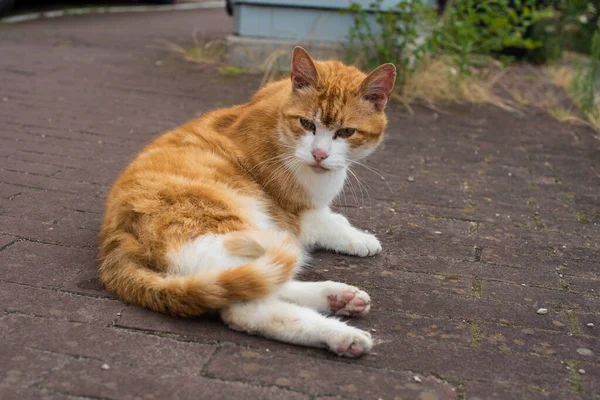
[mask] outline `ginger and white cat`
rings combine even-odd
[[[211,112],[159,137],[142,151],[118,178],[108,197],[101,233],[101,282],[125,301],[157,311],[182,316],[199,315],[210,309],[219,309],[224,322],[233,329],[305,346],[325,347],[341,356],[356,357],[369,351],[373,344],[370,334],[324,315],[355,316],[367,313],[371,307],[369,295],[355,287],[336,282],[303,282],[293,280],[306,259],[305,250],[319,248],[362,257],[375,255],[382,250],[375,236],[352,227],[346,218],[331,211],[329,205],[343,188],[349,164],[370,154],[382,140],[387,121],[383,111],[393,89],[396,73],[393,64],[384,64],[368,75],[337,61],[314,62],[306,51],[299,47],[294,49],[291,78],[272,83],[259,90],[248,103]]]

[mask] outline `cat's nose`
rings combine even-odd
[[[318,162],[320,162],[326,159],[328,156],[327,152],[323,151],[325,150],[320,149],[316,148],[318,149],[313,149],[311,153],[312,153],[313,158]]]

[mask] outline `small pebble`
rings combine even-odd
[[[585,348],[578,348],[577,351],[578,354],[588,356],[593,356],[593,354],[592,350]]]
[[[528,285],[525,284],[521,284],[521,286],[526,287]]]
[[[413,378],[415,382],[420,383],[422,382],[422,379],[418,376],[415,375]]]
[[[592,328],[594,327],[594,324],[592,323],[587,323],[586,326]]]
[[[376,329],[372,328],[371,330],[372,332],[376,332]]]
[[[111,367],[107,364],[102,364],[101,369],[105,370],[109,370],[110,368]]]
[[[512,172],[509,172],[508,175],[510,178],[512,176]]]
[[[442,232],[440,231],[434,231],[434,234],[442,234]]]
[[[415,180],[415,178],[411,176],[410,175],[407,179],[408,182],[414,182]]]
[[[577,371],[581,374],[585,374],[586,371],[584,369],[580,369]]]
[[[544,308],[541,308],[537,310],[537,314],[544,315],[548,313],[548,309]]]

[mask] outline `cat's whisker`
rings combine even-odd
[[[360,205],[358,199],[356,192],[352,183],[351,179],[347,179],[347,181],[346,181],[351,191],[354,198],[355,203],[358,207]]]
[[[362,203],[362,207],[363,206],[365,205],[364,200],[363,189],[367,194],[367,196],[369,200],[369,206],[370,204],[370,194],[366,187],[363,185],[361,181],[355,173],[349,167],[348,170],[352,176],[353,176],[357,183],[360,191]]]
[[[371,172],[380,177],[383,182],[384,182],[388,189],[392,195],[394,193],[386,178],[380,173],[375,169],[371,167],[357,161],[349,159],[346,160],[349,162],[355,164],[366,169]]]
[[[349,159],[348,157],[347,161],[360,166],[367,169],[380,177],[385,179],[383,175],[384,174],[390,175],[383,171],[379,170],[373,167],[355,160]]]

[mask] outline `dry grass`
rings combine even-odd
[[[515,111],[514,103],[501,97],[494,93],[494,88],[498,81],[503,75],[505,70],[492,63],[489,67],[472,69],[470,76],[460,76],[457,71],[446,58],[436,58],[423,63],[414,73],[409,76],[401,92],[396,93],[394,97],[406,105],[415,100],[422,100],[432,105],[438,103],[480,103],[491,104],[509,111]]]
[[[572,95],[572,87],[577,71],[573,66],[574,56],[571,55],[566,57],[567,64],[550,66],[545,68],[545,72],[553,83],[562,88],[568,93]],[[550,110],[549,113],[560,121],[584,124],[589,126],[598,132],[600,132],[600,104],[597,103],[598,111],[595,115],[592,113],[584,113],[584,119],[566,110],[566,113],[559,110]]]
[[[226,52],[226,42],[222,40],[208,40],[199,38],[197,30],[193,32],[192,37],[194,45],[188,48],[168,41],[163,41],[163,47],[170,51],[181,55],[186,61],[203,64],[211,64],[223,62],[225,60]]]
[[[187,61],[197,63],[218,63],[223,61],[225,56],[225,43],[222,41],[210,41],[202,44],[198,43],[193,47],[188,48],[169,42],[165,42],[165,44],[170,51],[180,54]]]

